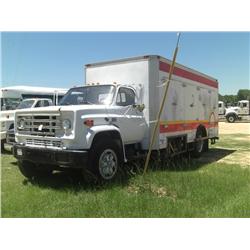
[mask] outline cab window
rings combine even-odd
[[[135,93],[132,89],[121,87],[118,92],[118,93],[116,101],[116,105],[121,106],[126,106],[135,104]]]
[[[39,100],[35,106],[36,107],[43,107],[42,101],[40,99],[40,102]]]
[[[50,104],[48,100],[44,100],[43,106],[45,107],[50,106]]]

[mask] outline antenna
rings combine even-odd
[[[163,109],[166,99],[170,83],[174,69],[176,59],[178,51],[178,49],[180,38],[180,33],[177,33],[177,40],[175,50],[173,56],[173,58],[170,69],[168,79],[163,82],[164,85],[166,82],[166,87],[161,103],[159,111],[157,117],[153,132],[152,136],[151,136],[149,149],[147,154],[146,161],[144,167],[143,175],[146,173],[148,166],[152,150],[153,145],[155,140],[157,129],[159,127],[160,119]]]

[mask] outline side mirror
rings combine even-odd
[[[134,108],[138,109],[141,113],[145,108],[145,105],[143,104],[134,104],[133,107]]]

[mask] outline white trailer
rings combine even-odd
[[[85,76],[86,82],[85,86],[70,89],[61,102],[61,106],[17,111],[15,121],[16,143],[14,147],[14,156],[18,159],[20,171],[28,178],[42,174],[48,174],[56,169],[75,168],[86,169],[102,179],[109,180],[116,177],[123,163],[135,158],[144,157],[148,152],[150,140],[165,86],[165,81],[169,73],[171,61],[159,56],[152,55],[85,65]],[[218,137],[218,83],[216,79],[182,65],[176,64],[161,119],[153,149],[157,154],[170,157],[190,150],[194,156],[199,156],[208,149],[209,139],[213,144]]]

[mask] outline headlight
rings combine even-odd
[[[25,120],[24,119],[20,119],[19,122],[19,129],[24,129],[25,127]]]
[[[71,121],[68,119],[67,119],[63,121],[62,126],[63,124],[63,129],[66,130],[71,128]]]

